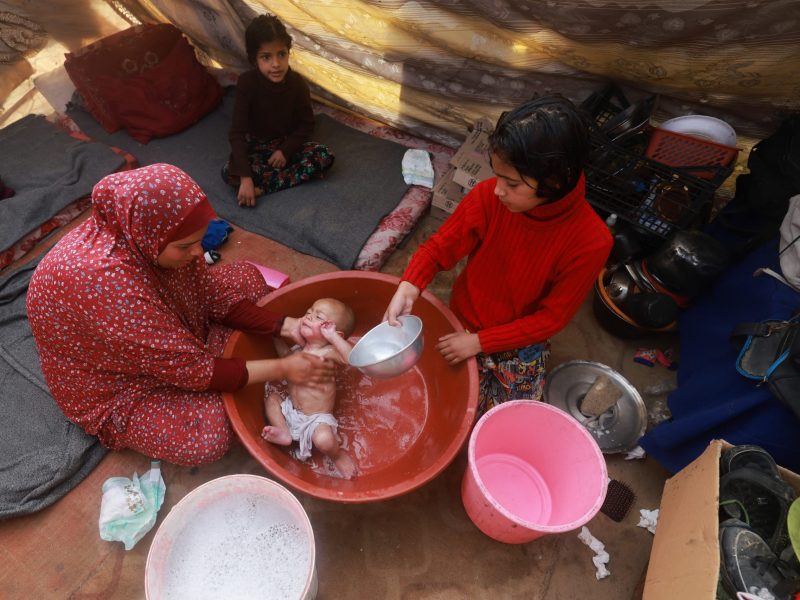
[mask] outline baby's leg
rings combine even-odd
[[[341,448],[337,438],[332,428],[328,425],[323,423],[317,426],[312,435],[312,441],[315,447],[319,449],[322,453],[331,458],[343,478],[350,479],[355,475],[356,471],[355,464],[350,456]]]
[[[280,445],[290,445],[292,440],[287,423],[281,409],[281,399],[279,395],[275,393],[270,393],[265,399],[265,409],[267,420],[269,425],[265,426],[262,432],[262,437],[272,443]]]

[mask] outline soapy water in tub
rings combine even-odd
[[[418,438],[424,427],[428,415],[429,395],[426,383],[419,369],[416,365],[404,374],[388,379],[372,378],[353,368],[344,368],[337,378],[337,396],[334,414],[339,424],[338,431],[343,447],[355,461],[360,475],[381,469],[402,457]],[[332,462],[315,450],[312,456],[306,463],[315,472],[328,476],[338,476]],[[270,384],[272,388],[282,395],[286,389],[279,384]]]
[[[160,598],[167,600],[237,600],[241,599],[278,600],[300,598],[309,576],[311,554],[310,545],[305,533],[287,509],[275,504],[273,500],[249,493],[239,493],[219,498],[201,507],[198,514],[173,541],[169,555],[168,564],[164,566],[164,585]]]

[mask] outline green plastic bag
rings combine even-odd
[[[106,480],[102,487],[103,494],[99,522],[100,537],[107,541],[119,541],[124,543],[126,550],[130,550],[152,527],[155,523],[158,511],[163,503],[166,487],[160,471],[160,461],[153,461],[150,469],[140,479],[135,472],[133,478],[115,477]]]
[[[800,561],[800,498],[796,498],[793,502],[790,507],[787,518],[787,523],[788,531],[792,546],[797,557]]]

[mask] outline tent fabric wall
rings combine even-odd
[[[17,59],[12,62],[0,62],[0,128],[29,114],[40,113],[49,115],[55,110],[35,86],[36,78],[52,71],[64,63],[64,53],[74,51],[100,38],[114,33],[131,25],[103,0],[48,0],[44,2],[33,2],[26,0],[0,0],[0,13],[14,14],[23,25],[0,21],[0,52],[11,54],[7,49],[17,47],[15,54]],[[14,40],[10,47],[6,40]],[[39,46],[40,41],[45,41],[44,47]]]
[[[772,131],[785,113],[800,107],[800,19],[796,0],[657,0],[647,3],[631,0],[609,3],[602,0],[218,0],[116,0],[141,18],[172,21],[211,57],[225,67],[245,69],[243,35],[245,24],[257,13],[272,12],[281,18],[294,36],[293,66],[311,81],[315,94],[333,103],[439,141],[462,139],[465,131],[479,116],[495,116],[536,93],[559,92],[579,102],[609,78],[625,84],[632,95],[659,92],[661,118],[696,112],[724,117],[739,131],[762,137]]]

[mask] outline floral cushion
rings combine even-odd
[[[153,137],[161,137],[182,131],[203,117],[221,101],[223,91],[216,81],[197,60],[192,47],[177,28],[169,24],[145,24],[128,29],[102,39],[76,52],[66,54],[65,68],[84,100],[87,109],[110,134],[123,127],[137,142],[146,143]]]

